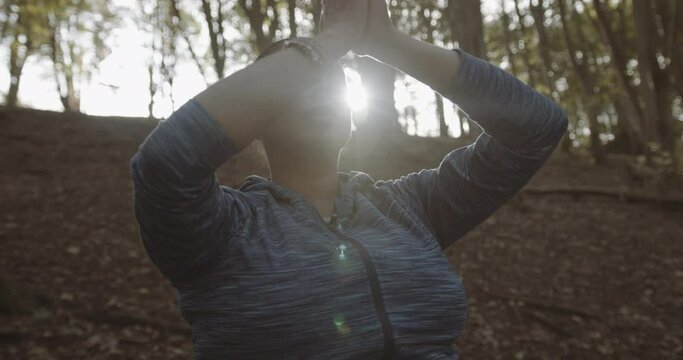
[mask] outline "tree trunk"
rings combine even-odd
[[[239,0],[240,7],[248,19],[251,31],[251,43],[259,53],[268,48],[274,40],[275,34],[279,27],[279,20],[277,6],[274,0],[267,0],[264,5],[261,1],[251,1],[251,6],[247,0]],[[268,19],[268,9],[270,9],[274,15],[270,20],[270,23],[268,27],[268,32],[264,31],[265,20]]]
[[[623,90],[628,97],[629,101],[626,105],[630,108],[628,112],[632,114],[638,122],[639,129],[643,127],[643,115],[635,89],[631,86],[629,78],[626,72],[626,58],[622,50],[621,45],[610,25],[610,20],[600,0],[593,0],[594,8],[597,16],[597,20],[592,19],[595,25],[601,33],[604,41],[610,51],[611,57],[611,63],[617,73],[620,84]]]
[[[206,78],[205,70],[203,65],[195,51],[188,33],[185,29],[184,20],[181,16],[176,0],[170,0],[170,6],[171,16],[177,20],[174,25],[175,29],[175,33],[180,33],[185,41],[193,61],[197,67],[199,72],[202,77],[204,83],[208,88],[208,82]]]
[[[74,52],[75,44],[67,39],[66,43],[69,51],[69,63],[64,67],[65,71],[66,89],[67,90],[66,97],[69,104],[69,108],[68,111],[75,112],[80,112],[80,98],[81,74],[83,74],[82,63],[75,51]]]
[[[573,141],[570,135],[572,134],[572,130],[571,127],[563,136],[560,143],[560,148],[563,153],[570,153],[571,149],[573,146]],[[573,132],[576,136],[576,131],[573,131]]]
[[[72,71],[68,67],[70,66],[66,65],[67,70],[65,74],[66,92],[65,96],[62,96],[62,103],[64,106],[66,112],[80,112],[80,97],[75,83],[75,79]]]
[[[290,34],[290,37],[296,37],[297,35],[296,13],[296,0],[287,0],[288,8],[288,18]]]
[[[270,21],[268,25],[267,42],[266,46],[270,46],[274,41],[276,34],[277,30],[280,29],[280,17],[278,11],[278,3],[274,0],[267,0],[267,7],[264,11],[264,18],[268,18],[268,8],[273,14],[273,16],[269,18]]]
[[[550,53],[550,42],[544,25],[545,17],[545,11],[542,0],[539,0],[537,5],[533,5],[533,1],[529,0],[529,8],[533,18],[538,40],[538,49],[541,56],[542,72],[542,78],[548,89],[547,95],[550,96],[555,97],[554,73],[552,67],[552,61]]]
[[[589,122],[591,151],[596,162],[603,163],[605,159],[605,152],[600,137],[600,127],[598,118],[601,111],[598,105],[595,101],[595,85],[593,81],[594,76],[588,67],[588,61],[586,53],[582,51],[584,58],[580,61],[576,58],[577,50],[576,42],[569,29],[569,23],[566,12],[566,5],[564,0],[559,0],[558,6],[562,25],[562,32],[569,57],[574,71],[581,83],[585,97],[584,102]]]
[[[439,136],[442,137],[449,137],[449,128],[446,122],[443,97],[439,94],[435,92],[436,112],[437,118],[439,122],[439,131],[440,129]]]
[[[221,31],[219,31],[219,24],[221,29],[222,27],[221,21],[217,22],[214,18],[209,0],[202,0],[201,2],[203,14],[208,28],[211,52],[214,62],[214,69],[219,79],[223,78],[225,75],[225,40]],[[221,9],[219,5],[218,14],[221,15]]]
[[[436,115],[439,125],[439,137],[448,137],[448,126],[446,123],[446,119],[445,115],[443,98],[438,92],[434,92],[435,97],[436,111]],[[426,7],[422,7],[418,12],[418,16],[420,19],[425,30],[426,36],[426,41],[431,44],[434,44],[434,35],[435,29],[431,21],[432,20],[431,16],[427,16]]]
[[[654,29],[654,22],[652,10],[652,2],[649,0],[633,0],[633,13],[636,32],[638,60],[638,68],[640,76],[640,83],[639,87],[644,103],[644,132],[647,140],[651,142],[660,142],[658,126],[661,122],[660,118],[661,116],[657,102],[658,89],[655,87],[654,72],[657,65],[655,44],[656,40],[656,36],[653,31]]]
[[[312,12],[314,24],[314,35],[319,33],[320,31],[320,24],[322,8],[322,0],[312,0]]]
[[[598,121],[600,111],[597,104],[596,105],[594,101],[590,101],[586,106],[586,110],[589,122],[590,136],[591,152],[596,163],[600,164],[604,163],[605,159],[605,152],[600,137],[601,130],[600,125]]]
[[[515,55],[513,45],[513,40],[510,35],[510,18],[505,9],[506,0],[501,0],[500,7],[501,5],[501,24],[503,28],[503,32],[504,40],[506,44],[506,49],[508,58],[508,62],[510,65],[510,72],[516,77],[518,72],[514,61]]]
[[[154,98],[156,91],[156,87],[153,78],[153,69],[154,67],[152,62],[151,61],[148,65],[149,89],[148,87],[150,98],[148,105],[148,118],[151,119],[153,118]]]
[[[657,126],[659,137],[661,140],[662,149],[672,154],[675,152],[676,140],[676,120],[673,115],[673,90],[668,83],[668,79],[661,79],[657,80],[655,76],[655,85],[658,91],[657,90],[656,104],[660,115]],[[659,75],[663,77],[666,75]]]
[[[515,10],[518,17],[518,23],[520,27],[520,32],[521,38],[524,44],[524,49],[520,49],[519,52],[521,53],[527,72],[527,82],[530,87],[535,88],[537,82],[534,73],[534,69],[529,53],[530,50],[528,42],[526,40],[527,28],[524,22],[524,15],[521,10],[519,6],[519,0],[514,0]]]
[[[676,4],[675,17],[672,23],[672,31],[670,43],[671,53],[671,68],[674,75],[674,80],[673,82],[679,96],[683,96],[683,0],[678,0]]]
[[[656,27],[655,32],[656,36],[660,31],[662,36],[657,36],[658,40],[657,47],[663,50],[663,56],[670,58],[671,56],[671,50],[669,47],[669,41],[673,34],[675,25],[673,20],[675,19],[675,10],[675,1],[663,0],[656,0],[655,11],[656,17],[660,20],[655,23]],[[668,5],[674,5],[673,9]]]
[[[61,103],[62,103],[65,112],[78,112],[80,107],[80,102],[77,96],[75,88],[71,65],[66,63],[63,53],[62,45],[58,37],[58,29],[53,29],[50,38],[50,53],[53,64],[53,73]],[[70,46],[68,41],[66,46]]]
[[[616,139],[615,142],[624,143],[623,150],[632,155],[643,154],[646,152],[644,140],[639,128],[632,126],[638,122],[634,118],[635,114],[632,113],[632,106],[629,106],[630,100],[626,94],[621,91],[614,100],[614,104],[613,104],[617,114],[617,134],[615,134]]]
[[[679,27],[683,25],[683,0],[676,3],[663,0],[657,0],[656,14],[649,18],[653,26],[658,26],[652,33],[657,37],[658,52],[671,61],[664,68],[660,67],[654,54],[653,80],[656,92],[660,121],[658,127],[663,149],[675,155],[676,137],[676,120],[673,115],[672,107],[678,87],[682,87],[679,83],[683,78],[677,73],[675,64],[677,60],[674,54],[683,44],[676,44],[678,32],[683,32]],[[673,9],[668,5],[674,5]]]
[[[10,46],[10,60],[9,58],[10,82],[6,98],[6,105],[8,108],[12,108],[16,106],[21,77],[27,55],[28,49],[22,54],[19,48],[21,46],[15,35],[15,37]]]
[[[483,20],[480,5],[480,0],[449,0],[446,10],[451,31],[452,40],[458,42],[460,48],[475,56],[483,59],[487,59],[485,43],[484,42],[484,35]]]

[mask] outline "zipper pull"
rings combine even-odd
[[[328,225],[328,226],[331,230],[335,230],[339,231],[343,230],[343,226],[342,226],[341,222],[338,221],[336,210],[336,206],[333,206],[332,212],[330,216],[330,221]]]

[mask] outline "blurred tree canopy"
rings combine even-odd
[[[0,41],[9,45],[9,62],[10,82],[6,97],[8,107],[15,106],[23,68],[29,56],[45,57],[51,61],[54,79],[65,111],[80,112],[80,88],[88,81],[93,70],[110,53],[106,41],[112,30],[119,26],[120,12],[105,0],[80,1],[66,0],[1,0],[0,5]]]
[[[683,0],[491,0],[497,7],[497,13],[483,14],[480,0],[389,0],[390,10],[397,28],[425,41],[447,47],[458,47],[499,65],[542,93],[558,101],[569,114],[570,128],[562,146],[563,150],[587,149],[597,162],[603,161],[606,153],[615,152],[639,155],[664,154],[674,155],[680,151],[683,115]],[[80,111],[80,88],[109,52],[107,38],[121,25],[124,18],[132,18],[147,38],[150,103],[150,117],[156,93],[171,93],[179,59],[190,60],[203,76],[207,84],[248,63],[273,42],[291,36],[312,36],[316,31],[322,6],[320,0],[140,0],[136,9],[119,8],[104,0],[0,0],[0,42],[9,49],[8,67],[11,81],[4,90],[7,107],[16,106],[23,65],[32,56],[49,59],[65,111]],[[416,121],[414,108],[396,109],[394,98],[394,82],[401,79],[393,69],[370,59],[350,57],[344,61],[360,73],[373,105],[366,116],[374,120],[362,123],[359,133],[369,136],[404,131],[397,120]],[[441,136],[449,136],[444,100],[435,93],[434,102]],[[460,132],[467,135],[471,129],[463,115]]]

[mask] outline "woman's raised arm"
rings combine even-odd
[[[140,226],[140,235],[151,259],[168,278],[177,282],[194,277],[211,264],[233,233],[241,228],[241,224],[249,215],[249,207],[240,191],[220,186],[214,173],[219,166],[258,137],[299,94],[321,78],[320,70],[309,59],[296,49],[287,48],[262,59],[214,84],[186,103],[152,131],[131,160],[130,165],[134,188],[135,213]],[[315,40],[328,56],[336,59],[346,53],[362,32],[367,10],[367,0],[331,0],[326,3],[325,29]]]
[[[446,155],[438,167],[409,174],[398,179],[377,182],[377,186],[388,188],[394,195],[410,205],[414,210],[431,228],[443,248],[450,245],[489,216],[526,184],[546,160],[559,142],[567,127],[567,116],[556,104],[498,67],[461,51],[446,50],[399,33],[391,27],[383,0],[371,0],[371,4],[369,33],[365,35],[359,51],[397,68],[425,83],[459,106],[469,117],[483,128],[484,132],[473,144],[454,150]]]

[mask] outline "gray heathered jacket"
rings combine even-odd
[[[339,226],[328,228],[313,205],[296,192],[258,176],[249,176],[238,190],[219,185],[214,171],[237,151],[223,128],[193,99],[186,103],[151,133],[130,162],[135,189],[135,209],[143,242],[152,261],[177,289],[180,310],[192,329],[194,356],[199,359],[458,359],[458,353],[454,343],[462,331],[467,305],[462,283],[442,251],[487,218],[532,177],[556,146],[567,128],[567,117],[558,106],[499,68],[461,51],[464,63],[445,94],[485,130],[473,144],[450,151],[436,169],[423,170],[392,180],[376,181],[363,172],[339,173],[340,193],[335,202]]]

